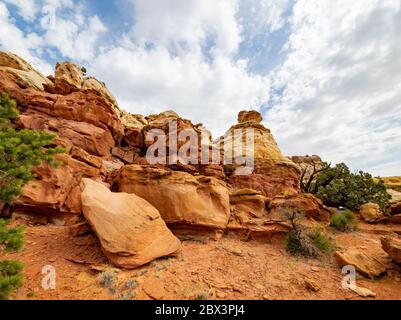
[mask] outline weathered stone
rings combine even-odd
[[[61,137],[62,141],[69,141],[71,145],[76,146],[92,154],[106,157],[110,155],[110,151],[114,146],[115,142],[109,130],[100,128],[88,123],[62,119],[53,117],[31,110],[21,115],[19,121],[24,128],[45,131],[45,130],[55,132]],[[86,157],[86,161],[90,158]]]
[[[331,213],[330,209],[324,206],[320,199],[311,194],[301,194],[294,197],[277,197],[270,201],[268,206],[269,210],[268,216],[272,219],[286,220],[286,215],[291,214],[294,210],[298,209],[300,213],[309,218],[319,221],[330,222]]]
[[[211,177],[198,176],[196,177],[184,172],[176,172],[144,166],[132,165],[121,169],[115,182],[118,186],[118,190],[122,192],[134,193],[148,201],[159,210],[162,217],[168,224],[173,224],[178,223],[190,225],[198,225],[215,228],[225,228],[228,222],[230,213],[229,196],[229,192],[225,183]]]
[[[360,296],[364,298],[366,298],[370,297],[374,298],[376,297],[376,293],[366,288],[355,286],[351,286],[350,289],[351,290]]]
[[[153,206],[143,199],[133,194],[121,193],[113,193],[103,185],[88,179],[83,179],[83,188],[82,197],[83,211],[86,218],[99,238],[103,250],[108,258],[117,266],[127,268],[136,268],[160,257],[169,255],[177,251],[180,247],[180,242],[170,231],[160,216],[159,212]]]
[[[233,150],[233,160],[249,156],[254,158],[254,164],[253,171],[243,176],[244,165],[239,165],[234,162],[231,168],[227,167],[231,172],[229,182],[237,189],[248,188],[257,190],[270,199],[280,194],[285,195],[297,195],[300,191],[300,175],[299,168],[289,159],[283,156],[279,148],[270,131],[257,121],[252,120],[239,123],[231,127],[225,135],[219,139],[220,148],[223,149]],[[247,135],[247,131],[252,131],[254,139],[254,144],[248,145],[245,143]],[[240,121],[248,120],[246,113],[239,116]],[[254,119],[256,115],[253,111],[249,118]],[[260,115],[255,120],[259,120]]]
[[[24,60],[18,56],[9,52],[4,52],[0,51],[0,71],[4,71],[9,73],[15,76],[16,81],[21,88],[32,88],[43,91],[44,89],[44,84],[50,85],[51,81],[45,77],[39,72],[37,71],[29,64]]]
[[[256,111],[241,111],[238,116],[238,123],[253,122],[257,123],[261,123],[263,119],[260,113]]]
[[[388,237],[383,237],[381,240],[382,247],[385,252],[389,255],[394,262],[401,264],[401,240],[400,238]]]
[[[243,214],[248,215],[253,218],[263,218],[266,214],[266,197],[262,196],[259,191],[248,189],[242,189],[240,190],[236,190],[231,193],[230,198],[230,203],[234,208],[234,213],[239,215]]]
[[[118,147],[114,147],[112,150],[112,155],[118,158],[127,164],[132,164],[134,161],[136,154],[136,153],[133,148],[128,147],[126,148]]]
[[[335,256],[338,262],[342,266],[347,265],[351,265],[355,267],[355,269],[363,275],[372,278],[379,276],[385,272],[387,268],[387,261],[379,258],[368,255],[365,252],[355,248],[351,248],[343,252],[335,251]]]
[[[56,63],[55,78],[55,89],[56,93],[62,94],[64,95],[69,94],[80,89],[81,89],[83,81],[82,73],[78,65],[74,63],[69,62]]]
[[[93,90],[98,92],[107,100],[114,106],[117,108],[118,104],[117,101],[111,92],[107,88],[105,83],[100,81],[93,77],[87,77],[83,80],[82,89],[85,90]]]

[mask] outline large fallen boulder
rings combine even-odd
[[[185,172],[170,171],[147,166],[133,165],[122,167],[115,180],[114,188],[121,192],[133,193],[148,201],[158,209],[163,219],[169,224],[182,224],[190,226],[197,226],[213,228],[224,229],[227,225],[230,213],[229,190],[225,183],[215,178],[202,176],[194,176]]]
[[[383,237],[381,240],[382,247],[383,249],[390,257],[394,262],[401,264],[401,240],[400,238],[388,237]]]
[[[89,179],[83,179],[82,203],[83,213],[99,239],[103,250],[106,256],[117,266],[125,268],[136,268],[160,257],[171,255],[180,249],[180,242],[171,232],[167,227],[156,208],[155,208],[145,200],[133,194],[121,193],[112,193],[107,187],[102,184]]]
[[[384,273],[387,269],[387,261],[380,256],[372,256],[367,254],[361,250],[356,248],[351,248],[343,252],[339,251],[335,252],[335,257],[341,266],[350,265],[354,266],[356,270],[363,275],[367,277],[372,278],[379,276]]]

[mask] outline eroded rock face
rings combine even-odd
[[[390,237],[383,237],[381,240],[382,247],[384,251],[388,254],[393,261],[399,264],[401,264],[401,240],[400,238]]]
[[[293,197],[277,197],[269,202],[269,217],[272,219],[276,219],[287,220],[287,213],[291,213],[296,209],[307,218],[313,219],[317,221],[329,222],[332,214],[331,210],[325,206],[323,204],[320,199],[311,194],[300,194]]]
[[[231,210],[231,214],[227,230],[230,233],[235,233],[245,239],[243,240],[256,239],[265,240],[275,235],[287,233],[291,228],[291,226],[286,219],[272,219],[269,214],[267,208],[267,198],[258,191],[250,189],[233,190],[230,196]]]
[[[59,214],[67,213],[73,215],[78,215],[82,213],[81,206],[80,192],[79,185],[82,178],[87,177],[100,181],[104,180],[100,169],[83,162],[77,160],[66,154],[56,155],[56,159],[62,163],[59,168],[53,168],[46,164],[44,164],[32,170],[38,177],[34,180],[29,182],[23,189],[23,196],[18,199],[14,204],[19,208],[29,209],[53,216]]]
[[[247,123],[245,122],[261,123],[263,120],[263,118],[259,112],[255,111],[241,111],[238,116],[238,123]]]
[[[241,112],[239,115],[239,123],[231,127],[225,135],[219,140],[222,150],[224,142],[224,147],[233,150],[234,156],[244,156],[253,154],[254,158],[254,169],[252,175],[238,175],[236,170],[239,167],[234,164],[232,169],[232,173],[229,178],[229,182],[237,189],[248,188],[257,190],[270,199],[280,194],[291,195],[297,195],[300,191],[300,173],[298,167],[289,159],[283,156],[269,129],[265,128],[261,123],[261,115],[255,111],[250,112]],[[254,146],[245,144],[247,134],[247,130],[252,130],[254,139]]]
[[[55,92],[64,95],[77,91],[82,88],[83,78],[82,72],[77,64],[69,62],[56,63],[55,78]]]
[[[93,181],[89,179],[83,179],[82,205],[84,214],[100,241],[103,250],[106,256],[117,266],[127,268],[136,268],[160,257],[171,255],[180,249],[180,242],[171,232],[167,227],[156,208],[143,199],[133,194],[121,193],[113,193],[102,184]]]
[[[133,193],[148,201],[158,209],[163,219],[169,224],[181,224],[224,229],[227,225],[230,213],[229,192],[227,185],[223,182],[211,177],[196,176],[183,172],[177,172],[137,165],[130,165],[122,168],[115,180],[115,188],[121,192]]]
[[[116,99],[115,98],[106,86],[106,84],[100,81],[93,77],[85,77],[82,84],[82,89],[87,90],[93,90],[99,93],[110,103],[117,108],[118,104]]]
[[[266,198],[259,192],[255,190],[249,189],[243,189],[239,190],[236,190],[231,193],[230,198],[230,204],[234,207],[233,210],[237,216],[249,216],[255,218],[262,218],[266,216]]]
[[[375,223],[381,221],[384,217],[383,213],[382,213],[378,204],[372,203],[368,203],[363,205],[362,205],[359,212],[362,218],[366,221],[371,223]]]
[[[11,74],[15,76],[16,82],[20,87],[25,88],[33,88],[39,90],[44,90],[44,85],[51,85],[51,81],[33,68],[33,67],[24,60],[18,56],[9,52],[0,52],[0,70]]]
[[[51,131],[57,134],[58,137],[64,141],[64,146],[70,145],[78,147],[93,155],[108,157],[110,154],[110,150],[115,146],[115,142],[109,130],[101,128],[91,124],[72,120],[68,120],[49,116],[44,113],[36,112],[30,110],[20,116],[19,121],[23,128],[40,130],[43,131]]]

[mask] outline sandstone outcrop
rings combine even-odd
[[[292,228],[286,217],[282,217],[276,218],[272,217],[268,211],[267,204],[267,198],[258,191],[250,189],[233,190],[230,196],[231,212],[229,223],[227,227],[227,232],[233,232],[241,236],[246,240],[259,238],[264,239],[269,238],[277,234],[285,234]]]
[[[69,62],[56,63],[55,77],[54,86],[55,92],[64,95],[69,94],[82,88],[83,79],[83,75],[78,65],[74,63]]]
[[[196,176],[183,172],[170,171],[147,166],[133,165],[122,167],[115,180],[113,187],[116,191],[129,193],[133,193],[146,200],[158,209],[163,219],[169,224],[181,224],[213,228],[224,229],[227,225],[230,213],[229,194],[229,189],[225,183],[215,178],[202,176]]]
[[[259,192],[255,190],[249,189],[234,190],[230,195],[230,202],[237,217],[241,217],[248,216],[255,218],[262,218],[266,216],[266,197]]]
[[[233,152],[234,160],[239,157],[246,157],[246,155],[253,155],[254,159],[254,169],[251,175],[238,175],[237,169],[241,166],[234,162],[233,165],[226,165],[226,170],[231,167],[229,179],[230,184],[236,189],[247,188],[257,190],[270,199],[278,195],[297,195],[300,191],[300,174],[299,169],[293,161],[283,156],[269,129],[268,129],[261,124],[261,115],[255,111],[241,112],[238,118],[239,124],[232,126],[224,136],[220,138],[219,143],[223,151],[224,147]],[[247,145],[246,142],[247,137],[251,132],[253,136],[254,145]]]
[[[18,56],[14,54],[7,52],[0,52],[0,70],[12,74],[15,78],[16,82],[20,88],[33,88],[39,90],[44,90],[44,85],[50,85],[51,81],[36,70],[24,60]]]
[[[113,193],[102,184],[93,181],[89,179],[83,179],[83,187],[82,198],[83,212],[86,218],[99,238],[103,250],[105,254],[115,265],[126,268],[136,268],[149,262],[157,258],[170,255],[176,252],[180,247],[180,242],[171,232],[167,227],[156,208],[143,199],[133,194],[121,193]]]
[[[329,222],[332,214],[331,210],[325,206],[323,204],[320,199],[311,194],[300,194],[293,197],[277,197],[270,201],[268,206],[269,210],[269,217],[273,219],[277,219],[286,220],[288,219],[287,215],[297,209],[302,214],[307,218],[313,219],[317,221]]]

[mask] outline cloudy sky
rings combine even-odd
[[[88,73],[105,82],[118,99],[120,106],[134,113],[149,114],[171,109],[196,123],[204,123],[217,137],[235,122],[238,111],[245,109],[260,110],[264,116],[265,125],[271,129],[285,155],[320,154],[325,160],[335,163],[345,161],[354,170],[360,169],[369,171],[376,175],[401,175],[401,0],[137,0],[0,0],[0,49],[16,52],[45,74],[53,73],[53,66],[57,60],[74,60],[88,69]]]

